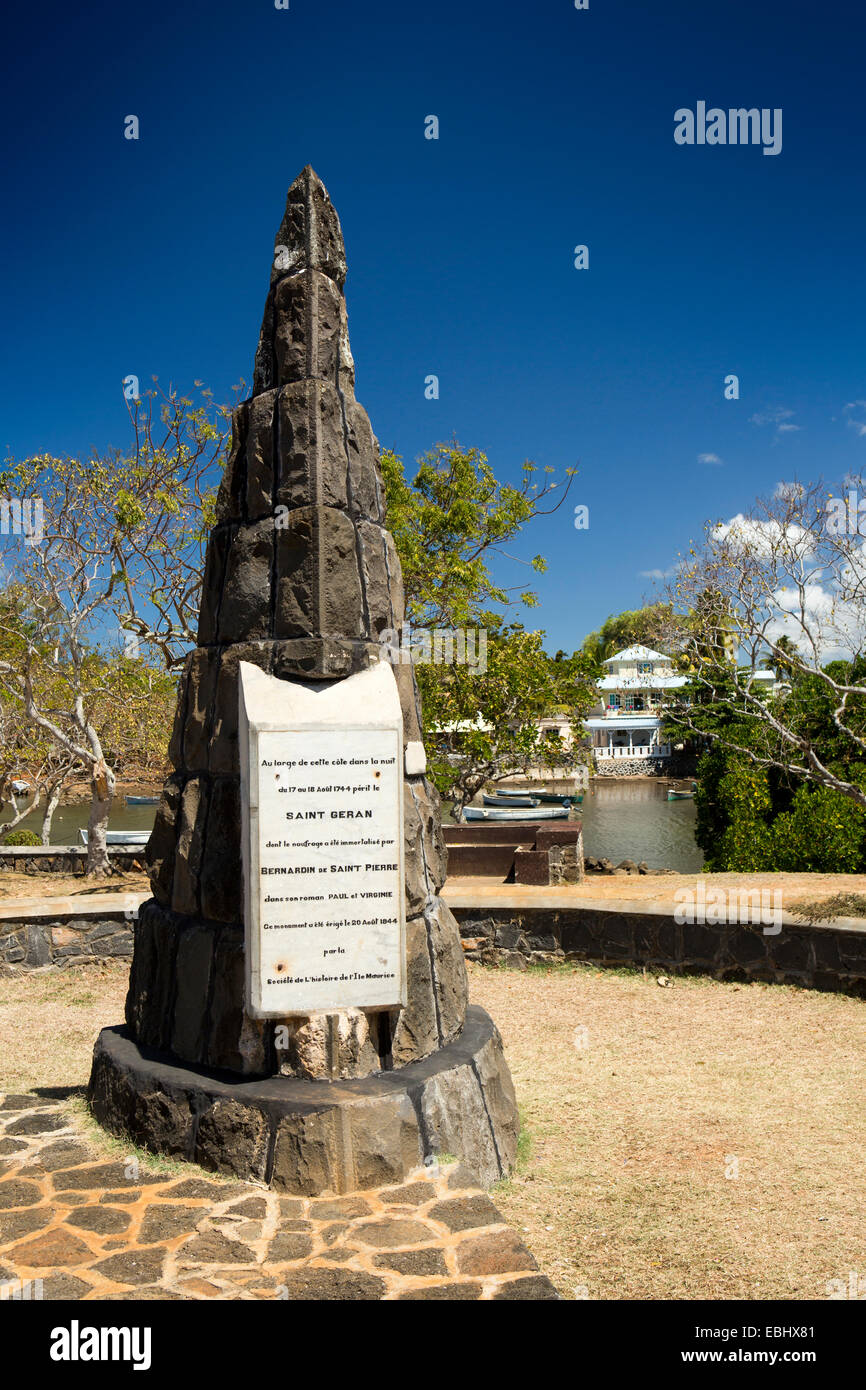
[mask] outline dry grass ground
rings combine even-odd
[[[651,975],[568,967],[522,973],[470,966],[472,998],[490,1011],[502,1032],[529,1139],[529,1152],[514,1178],[495,1192],[495,1199],[564,1296],[603,1299],[824,1299],[828,1280],[866,1272],[866,1204],[862,1177],[866,1124],[862,1100],[866,1055],[866,1003],[856,999],[772,985],[728,985],[701,978],[681,979],[662,989]]]
[[[470,966],[472,998],[490,1010],[502,1031],[528,1134],[529,1150],[515,1177],[496,1191],[495,1200],[565,1296],[610,1299],[826,1298],[827,1280],[866,1273],[866,1222],[862,1170],[866,1123],[862,1103],[866,1045],[866,1004],[859,1000],[777,986],[729,985],[702,979],[677,979],[672,988],[660,988],[652,976],[569,967],[519,973]],[[122,1020],[128,968],[122,962],[0,980],[0,1091],[86,1084],[94,1038],[102,1026]]]
[[[482,911],[486,902],[520,900],[520,906],[544,905],[546,897],[578,906],[605,900],[626,900],[661,907],[674,907],[678,901],[676,894],[684,889],[693,893],[700,884],[708,893],[715,888],[737,893],[743,890],[779,892],[781,911],[798,915],[805,904],[815,920],[848,914],[852,902],[866,893],[866,874],[766,873],[733,873],[640,875],[588,875],[584,883],[546,888],[502,884],[489,877],[448,878],[444,892],[446,898],[471,896]]]
[[[29,973],[0,979],[0,1091],[28,1091],[36,1087],[64,1087],[87,1084],[95,1038],[101,1027],[122,1023],[129,971],[128,961],[109,961],[59,972]]]
[[[38,874],[4,871],[0,875],[0,901],[13,900],[17,898],[50,898],[67,896],[80,898],[84,904],[88,896],[115,891],[119,894],[134,892],[144,893],[149,890],[149,881],[146,871],[117,872],[108,877],[87,879],[80,875]]]

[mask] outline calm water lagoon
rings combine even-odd
[[[89,816],[89,803],[58,808],[53,817],[51,839],[52,845],[80,845],[79,830],[87,828]],[[127,806],[119,798],[113,805],[109,822],[109,830],[151,831],[153,825],[157,806]],[[42,816],[41,810],[20,823],[16,830],[31,830],[41,836]],[[2,808],[2,818],[8,821],[12,815],[12,809],[7,805]]]
[[[581,808],[583,822],[585,853],[598,857],[607,856],[615,864],[625,857],[637,862],[645,861],[650,868],[666,868],[685,873],[700,872],[704,855],[694,841],[695,807],[692,799],[667,802],[667,783],[663,781],[601,778],[593,781],[594,792],[586,793]]]
[[[695,806],[692,800],[666,801],[666,782],[647,779],[595,779],[592,792],[585,792],[583,804],[578,810],[583,822],[586,854],[598,857],[606,856],[616,863],[625,858],[646,862],[650,868],[667,868],[682,872],[698,872],[703,865],[703,854],[694,841]],[[52,844],[80,844],[78,830],[87,827],[89,808],[87,804],[59,808],[55,815],[52,828]],[[119,799],[112,808],[109,829],[145,831],[152,828],[156,810],[153,806],[127,806]],[[33,815],[17,828],[41,832],[41,816]],[[568,784],[548,782],[547,787],[566,793],[571,789]],[[3,807],[3,817],[8,818],[11,812],[9,807]]]
[[[703,854],[694,841],[695,807],[692,799],[667,801],[667,779],[595,778],[591,790],[585,791],[583,803],[571,815],[583,821],[585,854],[597,857],[608,857],[615,864],[625,858],[646,862],[649,868],[665,868],[684,873],[699,872],[703,864]],[[547,789],[564,794],[573,792],[573,784],[551,780],[544,784]],[[684,789],[691,782],[682,782]]]

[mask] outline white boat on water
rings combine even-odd
[[[106,844],[118,846],[146,846],[150,838],[151,831],[106,831]],[[80,828],[79,835],[82,845],[88,846],[88,831]]]
[[[583,790],[563,794],[552,792],[545,788],[516,789],[497,786],[494,792],[483,796],[484,804],[493,805],[511,804],[519,806],[533,803],[564,805],[580,804],[583,800]]]
[[[570,807],[550,806],[524,807],[482,807],[468,806],[463,808],[463,818],[464,822],[481,821],[529,822],[544,820],[568,819]]]
[[[540,804],[540,800],[527,794],[521,795],[513,794],[505,796],[483,793],[483,802],[485,806],[498,807],[534,807]]]

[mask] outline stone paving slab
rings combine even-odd
[[[518,1236],[463,1167],[453,1163],[420,1170],[404,1183],[343,1197],[289,1198],[253,1183],[226,1181],[188,1164],[161,1167],[102,1143],[74,1104],[30,1093],[0,1097],[0,1297],[86,1300],[333,1300],[338,1301],[557,1300],[558,1294]]]

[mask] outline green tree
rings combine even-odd
[[[461,665],[419,665],[416,669],[425,715],[425,740],[430,774],[442,797],[453,804],[458,814],[488,783],[539,767],[568,771],[585,762],[585,752],[579,741],[582,732],[581,721],[596,696],[589,659],[582,655],[563,662],[551,662],[543,648],[543,632],[526,632],[519,624],[501,625],[493,614],[487,615],[487,659],[484,671]],[[557,730],[542,727],[540,722],[555,713],[563,715],[574,737],[567,745],[559,738]]]
[[[705,852],[705,868],[716,871],[862,872],[866,867],[866,808],[835,787],[815,784],[780,764],[781,736],[768,724],[752,717],[753,705],[734,709],[732,695],[717,681],[719,700],[709,700],[705,686],[697,685],[698,702],[689,708],[690,728],[702,728],[711,742],[697,764],[696,840]],[[804,747],[815,747],[830,776],[840,785],[866,787],[866,765],[848,736],[837,727],[832,686],[817,677],[798,671],[793,685],[775,696],[764,693],[772,719],[801,740]],[[858,685],[864,678],[863,663],[836,662],[827,666],[832,683]],[[734,673],[728,672],[729,689],[734,689]],[[855,705],[850,706],[849,717],[858,715]]]
[[[548,480],[539,486],[537,466],[529,461],[523,464],[520,486],[498,482],[486,455],[476,448],[464,449],[457,442],[438,444],[420,459],[412,481],[407,480],[402,459],[390,449],[382,452],[381,465],[387,501],[387,523],[400,556],[409,622],[414,626],[432,628],[472,625],[491,604],[508,605],[516,597],[524,607],[537,607],[537,594],[522,585],[503,587],[490,575],[490,561],[506,559],[541,574],[547,565],[542,555],[520,560],[505,549],[532,519],[557,511],[565,502],[575,470],[567,469],[565,486],[558,486],[549,467],[541,470]]]
[[[600,664],[621,650],[633,645],[653,646],[664,638],[672,609],[669,604],[659,602],[639,609],[609,616],[599,629],[587,635],[582,645],[582,651],[592,657]]]
[[[547,564],[539,554],[527,560],[515,558],[510,545],[534,518],[556,511],[564,502],[575,470],[567,470],[565,486],[558,488],[547,468],[548,481],[539,486],[535,464],[524,463],[520,486],[499,483],[485,454],[476,449],[463,449],[457,443],[437,445],[422,458],[412,480],[407,479],[402,460],[391,450],[382,455],[388,522],[401,561],[409,626],[414,630],[482,628],[486,634],[486,668],[457,664],[416,664],[416,673],[422,699],[429,772],[442,797],[461,809],[487,783],[538,765],[572,768],[585,756],[580,746],[564,747],[552,733],[541,733],[538,721],[556,712],[565,714],[579,737],[581,718],[595,697],[591,664],[584,656],[552,661],[544,652],[542,632],[527,632],[521,623],[507,620],[504,612],[514,603],[530,610],[538,604],[537,594],[524,585],[505,586],[492,574],[492,564],[517,563],[543,574]]]

